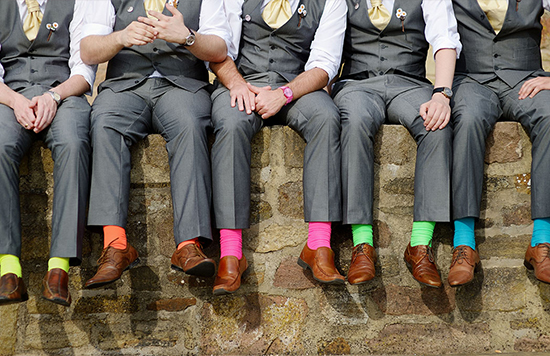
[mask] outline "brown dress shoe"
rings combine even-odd
[[[233,256],[224,256],[220,261],[218,270],[213,289],[213,294],[216,295],[230,294],[235,292],[240,287],[241,281],[241,276],[248,267],[247,261],[244,254],[240,260]]]
[[[191,275],[210,277],[214,276],[216,267],[214,260],[208,258],[201,250],[199,245],[195,243],[185,245],[185,246],[180,249],[175,251],[171,259],[171,267],[174,269],[179,270]]]
[[[0,305],[16,303],[28,300],[28,296],[26,288],[23,280],[16,275],[12,273],[7,273],[0,278]]]
[[[329,247],[321,247],[315,250],[311,250],[306,243],[297,262],[304,270],[308,268],[312,271],[314,279],[320,282],[330,284],[344,284],[346,279],[339,273],[334,264],[334,253]]]
[[[404,259],[415,279],[426,286],[438,288],[442,286],[442,284],[440,276],[436,266],[432,248],[426,245],[419,245],[412,247],[409,242],[404,254]]]
[[[69,307],[71,303],[71,296],[68,289],[68,274],[64,270],[59,268],[55,268],[47,272],[47,273],[43,280],[43,298],[54,303],[58,304]]]
[[[550,243],[543,243],[535,246],[536,247],[529,246],[526,252],[525,257],[524,264],[527,269],[532,270],[534,269],[535,277],[539,280],[546,283],[550,283]]]
[[[351,263],[347,277],[349,284],[364,284],[375,277],[375,265],[377,257],[374,248],[368,244],[364,243],[358,245],[353,248]]]
[[[138,253],[129,243],[124,250],[116,249],[110,246],[104,249],[98,261],[99,266],[95,275],[85,283],[85,288],[96,288],[115,281],[121,277],[122,272],[134,266],[139,262]]]
[[[453,249],[452,261],[448,277],[449,284],[454,287],[464,285],[471,282],[474,277],[474,271],[479,269],[480,261],[479,255],[477,251],[468,246],[461,245]]]

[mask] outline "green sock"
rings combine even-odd
[[[431,246],[434,228],[435,228],[435,222],[421,221],[415,221],[413,223],[411,237],[411,241],[410,243],[412,247],[419,245],[427,245]]]
[[[59,268],[63,270],[68,273],[69,271],[69,258],[66,258],[54,257],[49,259],[48,264],[48,271],[53,270],[51,269]]]
[[[352,231],[353,241],[354,247],[360,244],[365,243],[373,247],[373,229],[371,224],[352,224]]]
[[[4,254],[0,254],[0,276],[10,273],[16,274],[19,278],[22,278],[22,270],[19,258],[14,255]]]

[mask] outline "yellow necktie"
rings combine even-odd
[[[290,4],[288,0],[273,0],[267,4],[263,11],[262,16],[264,20],[271,28],[276,29],[283,25],[289,20],[292,15]]]
[[[24,31],[27,37],[32,42],[36,37],[38,33],[41,23],[43,16],[38,3],[37,0],[25,0],[26,2],[28,13],[24,21],[23,26]]]
[[[390,21],[391,17],[390,13],[384,5],[383,5],[381,0],[371,0],[372,7],[368,11],[369,16],[371,21],[379,30],[383,30],[387,25]]]
[[[156,11],[162,13],[164,9],[166,1],[164,0],[145,0],[144,3],[145,10],[148,17],[152,19],[157,19],[149,15],[149,11]]]
[[[481,8],[485,13],[487,17],[495,32],[497,35],[502,28],[508,7],[508,0],[477,0]]]

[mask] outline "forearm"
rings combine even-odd
[[[17,97],[22,96],[22,95],[14,91],[5,84],[4,83],[0,83],[0,104],[3,104],[13,109],[14,108],[14,104]]]
[[[217,63],[210,63],[210,68],[216,75],[218,80],[226,87],[231,90],[235,85],[242,84],[246,84],[246,82],[242,76],[238,71],[234,62],[229,56],[226,56],[225,60],[221,62]]]
[[[435,55],[435,82],[434,87],[452,87],[456,61],[456,51],[453,49],[440,49]]]
[[[83,76],[79,75],[74,75],[61,84],[51,90],[54,91],[60,95],[62,100],[70,96],[80,96],[90,90],[90,86],[88,82],[84,78]]]
[[[196,33],[196,39],[195,43],[191,46],[187,47],[193,55],[195,55],[198,59],[212,63],[223,62],[227,55],[227,48],[226,44],[224,40],[218,36],[212,35],[203,35],[199,33]]]
[[[83,38],[80,45],[81,47],[81,56],[82,60],[85,64],[92,65],[99,64],[107,61],[114,57],[118,52],[124,48],[124,46],[120,38],[121,31],[117,31],[107,35],[93,35]]]
[[[304,72],[299,75],[287,85],[292,91],[294,100],[298,99],[304,95],[314,91],[319,90],[325,87],[329,79],[327,72],[322,69],[318,68],[314,68]]]

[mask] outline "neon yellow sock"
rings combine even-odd
[[[360,244],[365,243],[373,247],[373,229],[371,224],[352,224],[351,226],[352,230],[352,234],[354,247]]]
[[[410,243],[412,247],[419,245],[427,245],[431,246],[434,228],[435,228],[435,222],[421,221],[415,221],[413,223],[411,237],[411,241]]]
[[[14,255],[4,254],[0,254],[0,276],[10,273],[16,274],[19,278],[22,278],[22,270],[19,258]]]
[[[54,257],[49,259],[48,264],[48,271],[53,270],[51,269],[59,268],[63,270],[68,273],[69,271],[69,258],[66,258]]]

